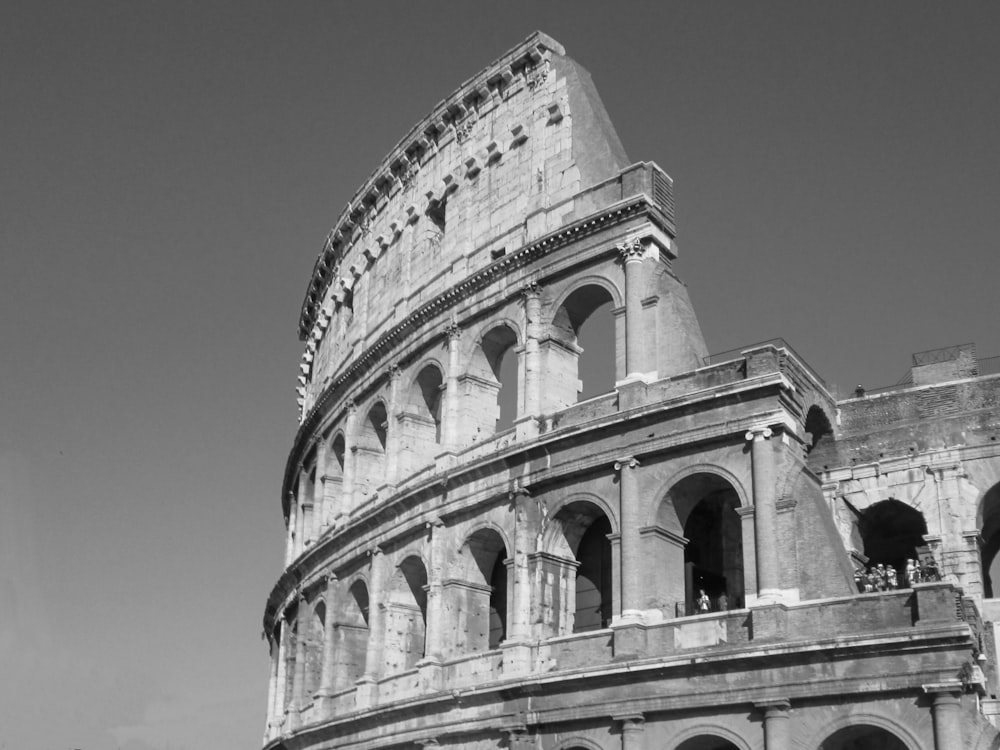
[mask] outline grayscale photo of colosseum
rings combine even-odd
[[[776,339],[710,355],[684,281],[671,176],[654,162],[630,162],[588,72],[553,39],[537,31],[470,79],[430,111],[375,167],[329,233],[312,270],[297,326],[304,347],[297,380],[300,423],[288,457],[280,497],[286,528],[284,570],[269,590],[263,624],[271,659],[265,750],[994,750],[1000,746],[995,624],[1000,617],[1000,391],[1000,358],[979,358],[971,343],[914,354],[909,374],[894,387],[838,394],[787,342]],[[733,299],[732,316],[753,315],[753,306]]]

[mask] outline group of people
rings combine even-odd
[[[907,559],[905,571],[897,571],[894,566],[879,564],[871,566],[864,570],[857,569],[854,574],[854,579],[860,593],[871,593],[906,588],[918,583],[937,581],[941,580],[937,565],[933,558],[929,558],[925,561],[919,561],[915,559]]]

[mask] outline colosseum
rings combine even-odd
[[[710,356],[680,272],[672,179],[654,162],[630,162],[588,73],[552,38],[535,32],[441,102],[392,149],[357,192],[325,240],[309,281],[300,319],[299,427],[286,465],[280,502],[287,526],[285,568],[271,590],[263,617],[271,664],[264,747],[268,750],[386,749],[479,750],[982,750],[999,748],[995,634],[1000,612],[992,581],[1000,572],[1000,358],[978,358],[971,344],[915,354],[909,375],[894,387],[839,396],[784,340],[773,340]]]

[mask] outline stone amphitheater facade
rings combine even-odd
[[[710,357],[677,265],[672,179],[653,162],[630,163],[589,76],[552,38],[537,32],[453,92],[403,138],[362,185],[328,236],[313,270],[298,326],[304,349],[299,380],[300,423],[283,480],[282,507],[287,526],[285,568],[267,600],[263,626],[271,655],[265,748],[437,748],[537,750],[960,750],[998,748],[994,622],[1000,618],[990,573],[1000,544],[1000,379],[969,345],[916,355],[910,378],[895,387],[838,399],[805,361],[781,339]],[[859,591],[856,572],[881,563],[899,569],[916,556],[936,561],[942,579]]]

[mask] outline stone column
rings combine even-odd
[[[757,708],[763,711],[764,746],[765,750],[791,750],[791,738],[789,722],[789,709],[790,705],[788,699],[778,699],[755,704]]]
[[[396,364],[392,364],[388,369],[389,389],[389,401],[387,410],[386,465],[386,482],[392,486],[397,482],[399,472],[400,432],[397,417],[399,409],[399,388],[402,372],[400,367]]]
[[[321,676],[319,689],[317,695],[322,701],[327,701],[334,691],[334,680],[336,649],[335,636],[336,638],[335,624],[336,616],[342,607],[338,595],[340,588],[338,577],[330,571],[326,577],[325,612]],[[327,705],[323,705],[324,714],[326,713]]]
[[[267,706],[267,717],[265,731],[265,740],[269,740],[272,735],[272,728],[278,717],[278,712],[276,706],[276,696],[278,691],[279,661],[281,652],[280,645],[280,636],[276,639],[272,633],[268,638],[269,650],[271,659],[269,675]]]
[[[613,719],[621,722],[621,736],[622,750],[642,750],[643,746],[644,732],[644,718],[642,714],[636,714],[625,716],[617,716]]]
[[[305,704],[304,688],[305,680],[306,656],[308,617],[308,605],[304,594],[300,593],[296,615],[297,629],[293,683],[293,692],[291,706],[293,713],[293,726],[297,725],[298,713]]]
[[[442,585],[444,569],[444,523],[439,519],[435,518],[427,524],[429,535],[429,561],[427,599],[427,618],[425,638],[425,658],[440,663],[443,654],[444,616],[443,608]]]
[[[751,441],[752,478],[756,543],[758,602],[777,602],[781,597],[779,571],[774,453],[769,440],[773,433],[769,427],[759,427],[746,432],[746,440]]]
[[[512,607],[508,615],[508,642],[523,642],[530,640],[531,577],[529,565],[529,555],[535,551],[535,527],[534,520],[536,503],[526,488],[519,488],[511,494],[515,514],[514,547],[511,556],[513,558]]]
[[[461,330],[457,324],[451,324],[446,331],[448,346],[448,370],[446,376],[446,383],[442,442],[450,450],[457,450],[459,443],[459,387]]]
[[[325,504],[324,485],[324,477],[328,460],[329,446],[326,440],[320,437],[316,444],[316,453],[315,476],[312,501],[313,505],[313,522],[312,537],[317,540],[322,534],[325,528],[328,509]]]
[[[639,529],[641,524],[639,516],[640,495],[636,473],[639,463],[634,457],[629,456],[619,459],[613,466],[620,476],[620,514],[621,542],[620,588],[621,616],[623,621],[642,621],[642,601],[641,580],[642,582],[640,539]]]
[[[953,684],[924,685],[924,690],[932,696],[932,713],[934,729],[934,750],[960,750],[965,746],[962,739],[961,694],[961,683]]]
[[[306,488],[309,477],[303,468],[299,473],[297,493],[298,513],[297,536],[298,540],[297,553],[301,554],[307,546],[307,542],[311,540],[312,502],[312,496],[306,492]]]
[[[346,413],[344,437],[345,441],[344,463],[342,487],[342,500],[338,509],[339,515],[336,525],[340,525],[340,517],[350,514],[354,508],[354,476],[356,463],[357,417],[357,405],[352,401],[348,401],[346,405]]]
[[[287,683],[289,677],[287,671],[288,645],[290,638],[290,625],[282,615],[277,621],[279,626],[278,645],[278,661],[273,711],[275,725],[280,725],[284,719],[284,715],[287,709],[286,701]]]
[[[618,244],[617,248],[623,259],[625,272],[626,342],[626,379],[639,379],[645,371],[644,348],[646,344],[644,340],[642,299],[643,295],[643,279],[642,268],[645,251],[639,238]]]
[[[383,589],[385,582],[385,557],[381,548],[375,547],[371,553],[369,599],[369,633],[366,653],[365,672],[362,679],[377,680],[381,673],[382,645],[384,638],[384,600]]]
[[[523,291],[525,308],[526,332],[524,351],[525,372],[524,403],[524,415],[535,417],[541,413],[541,386],[542,378],[539,342],[541,335],[541,289],[536,283],[530,283]]]

